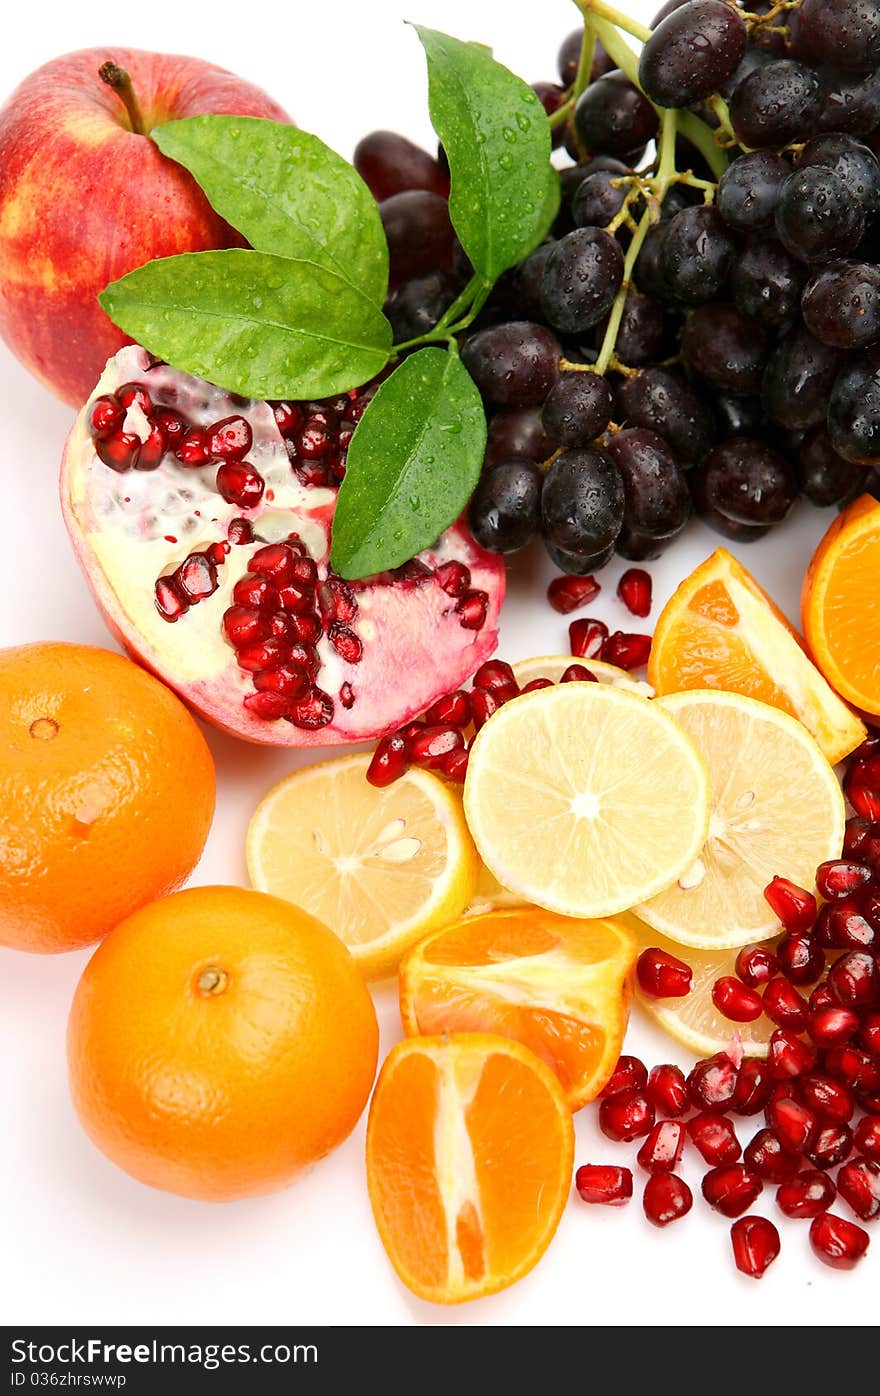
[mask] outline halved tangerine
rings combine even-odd
[[[805,577],[802,599],[802,620],[808,644],[816,663],[828,681],[841,696],[872,716],[880,716],[880,503],[866,494],[852,503],[829,528],[815,552]]]

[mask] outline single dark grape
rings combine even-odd
[[[654,362],[663,355],[663,349],[666,333],[666,323],[662,307],[658,301],[650,297],[630,292],[626,297],[617,334],[615,353],[620,362],[632,367],[642,367]],[[603,335],[607,321],[599,326],[598,335]]]
[[[807,263],[820,263],[844,256],[858,245],[864,232],[865,220],[864,212],[839,176],[832,170],[819,166],[807,166],[793,172],[784,182],[775,216],[775,231],[784,247],[794,256]]]
[[[718,211],[710,204],[683,210],[670,220],[668,233],[662,244],[659,256],[660,267],[673,295],[688,304],[696,305],[716,298],[727,280],[734,261],[736,249],[733,239]]]
[[[363,137],[356,146],[353,159],[354,166],[379,203],[397,194],[412,190],[423,190],[447,198],[449,193],[449,175],[429,153],[398,133],[385,130],[376,130]]]
[[[722,96],[728,101],[739,84],[752,72],[774,61],[774,53],[766,47],[760,47],[752,43],[747,49],[741,61],[736,70],[726,82],[719,89]]]
[[[493,413],[489,421],[486,451],[484,459],[486,467],[504,460],[515,458],[541,463],[549,459],[555,448],[555,443],[546,432],[543,426],[540,409],[536,407],[521,408],[503,408]]]
[[[773,350],[765,370],[762,393],[765,409],[773,420],[788,430],[805,430],[822,422],[841,359],[839,352],[821,343],[804,326],[797,326]]]
[[[396,289],[386,305],[385,312],[392,326],[395,343],[401,343],[429,332],[442,317],[461,290],[461,281],[450,273],[436,271],[424,276],[405,282]]]
[[[811,51],[826,62],[847,70],[862,72],[880,67],[880,4],[875,0],[803,0],[799,13],[800,30]]]
[[[669,187],[660,206],[660,221],[669,221],[685,208],[695,206],[703,203],[703,198],[700,190],[684,183],[675,183]]]
[[[574,83],[577,73],[584,34],[584,28],[580,27],[569,34],[563,42],[558,53],[557,64],[560,80],[565,87],[569,87]],[[612,70],[614,66],[601,44],[597,42],[594,50],[591,81]]]
[[[702,468],[689,473],[688,480],[694,508],[703,522],[722,536],[733,541],[751,544],[770,533],[770,525],[752,526],[734,522],[723,514],[710,502],[707,489],[707,477]]]
[[[742,17],[721,0],[693,0],[688,4],[678,7],[655,28],[642,51],[639,64],[639,82],[648,97],[662,107],[673,108],[687,107],[717,91],[736,70],[745,53],[747,42],[747,30]]]
[[[624,488],[620,473],[611,459],[604,451],[594,447],[566,451],[556,459],[546,472],[542,497],[543,536],[552,544],[570,554],[592,555],[613,545],[623,524],[624,508]]]
[[[512,553],[527,545],[538,531],[541,519],[541,495],[544,476],[540,468],[534,463],[522,460],[513,460],[496,464],[482,473],[470,502],[468,514],[471,531],[477,542],[488,551],[499,553]]]
[[[636,259],[633,275],[634,282],[640,291],[665,303],[673,303],[675,299],[662,267],[661,252],[669,231],[669,221],[662,221],[649,228]]]
[[[731,97],[729,107],[732,126],[742,145],[761,149],[781,146],[810,136],[815,129],[821,108],[821,91],[818,77],[809,67],[790,59],[779,59],[754,70],[737,85]]]
[[[592,328],[608,313],[622,281],[624,260],[619,243],[605,231],[593,228],[580,228],[567,235],[556,244],[545,266],[541,292],[544,314],[551,325],[566,334],[577,334]]]
[[[547,434],[556,444],[568,447],[586,446],[605,430],[611,418],[613,403],[612,391],[605,378],[593,372],[570,372],[561,374],[559,380],[549,394],[541,411],[542,424]]]
[[[543,325],[525,321],[511,321],[478,332],[467,339],[461,348],[461,359],[487,401],[513,407],[524,407],[543,402],[557,378],[561,347],[555,335]]]
[[[572,202],[572,215],[575,226],[605,228],[622,208],[631,189],[630,185],[621,182],[621,176],[607,171],[596,171],[584,179],[577,189]]]
[[[744,397],[726,393],[716,393],[713,398],[713,403],[721,437],[740,435],[757,435],[762,433],[766,425],[762,403],[759,397]]]
[[[698,394],[676,373],[662,367],[649,367],[622,383],[617,392],[617,421],[624,425],[641,427],[661,435],[668,441],[678,460],[686,467],[693,465],[703,458],[714,442],[716,430],[714,418],[705,394]]]
[[[413,190],[395,194],[378,205],[389,249],[391,287],[438,270],[452,271],[455,235],[450,219],[447,201],[437,194],[422,190]]]
[[[517,318],[526,318],[539,321],[544,317],[541,299],[541,287],[546,263],[556,244],[551,240],[541,245],[522,262],[510,276],[510,300]]]
[[[836,505],[848,499],[853,493],[858,491],[866,476],[866,467],[850,462],[836,452],[825,427],[820,426],[813,429],[804,440],[799,453],[798,466],[798,476],[802,493],[816,506],[825,507]]]
[[[880,163],[869,148],[851,136],[838,132],[833,132],[813,138],[805,144],[796,161],[798,168],[818,166],[833,170],[842,180],[852,198],[868,218],[880,214]]]
[[[699,376],[714,387],[728,392],[749,395],[759,393],[767,351],[767,340],[764,331],[732,305],[714,303],[696,308],[687,319],[681,339],[681,347],[684,360]]]
[[[827,420],[829,436],[834,449],[848,461],[858,464],[880,466],[880,347],[876,346],[843,367],[834,382],[830,397]]]
[[[786,517],[798,493],[798,482],[795,468],[784,455],[759,438],[733,437],[715,447],[696,473],[700,478],[706,501],[733,523],[754,527],[775,525]]]
[[[772,332],[784,331],[793,325],[798,315],[802,290],[808,275],[805,266],[790,254],[773,238],[751,240],[736,260],[731,279],[731,286],[734,303],[739,311]]]
[[[614,543],[594,552],[574,553],[561,549],[544,537],[544,546],[549,557],[556,568],[570,575],[584,576],[597,572],[611,560],[615,550]]]
[[[807,285],[802,298],[802,311],[804,322],[811,333],[825,344],[845,350],[864,348],[880,340],[880,270],[875,264],[840,261],[829,264],[816,273]]]
[[[824,132],[842,132],[857,136],[868,136],[880,126],[880,72],[873,72],[863,76],[841,72],[835,69],[820,70],[822,97],[822,107],[817,128]]]
[[[618,540],[618,551],[627,547],[627,557],[637,547],[641,559],[660,555],[664,544],[681,532],[691,514],[691,501],[684,473],[669,442],[659,434],[642,428],[628,428],[612,434],[606,449],[620,472],[624,489],[624,533]]]
[[[746,233],[760,232],[772,226],[782,184],[791,172],[791,166],[785,159],[771,151],[753,151],[735,158],[722,175],[717,186],[716,205],[726,224],[736,231]]]
[[[587,151],[622,158],[633,164],[659,129],[657,114],[649,101],[620,71],[616,70],[589,85],[579,98],[573,114],[573,125],[577,137]]]

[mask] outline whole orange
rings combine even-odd
[[[98,648],[62,643],[40,643],[0,651],[0,945],[38,952],[64,951],[92,944],[138,907],[178,887],[192,871],[204,847],[214,810],[215,778],[212,755],[193,717],[166,687],[127,658]]]
[[[292,904],[264,894],[231,887],[186,889],[135,913],[110,934],[94,954],[77,987],[68,1028],[69,1071],[74,1104],[89,1138],[115,1163],[143,1183],[192,1198],[219,1202],[269,1192],[288,1185],[302,1169],[327,1154],[349,1134],[364,1109],[377,1068],[378,1028],[374,1007],[360,972],[342,942],[322,924]]]

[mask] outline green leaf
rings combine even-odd
[[[366,382],[386,365],[392,342],[391,326],[374,302],[332,271],[313,263],[238,249],[187,254],[153,261],[108,286],[98,299],[114,323],[153,353],[175,366],[227,389],[254,398],[318,398],[349,390]]]
[[[427,347],[405,359],[379,389],[359,423],[349,447],[346,474],[340,489],[333,526],[331,566],[345,578],[356,579],[401,565],[436,540],[463,510],[479,478],[486,442],[486,420],[479,392],[455,353]]]
[[[429,105],[432,122],[447,155],[451,172],[450,214],[458,236],[475,270],[490,284],[540,243],[546,223],[545,212],[554,176],[550,166],[551,132],[545,111],[533,90],[478,45],[466,43],[434,30],[415,25],[427,55],[429,79]]]
[[[170,122],[153,129],[151,136],[162,153],[185,167],[197,181],[216,211],[259,251],[313,262],[343,277],[381,305],[388,289],[388,249],[376,201],[354,168],[313,135],[292,126],[260,118],[219,115],[204,115]]]

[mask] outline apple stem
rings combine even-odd
[[[106,61],[99,69],[99,75],[102,81],[112,88],[120,97],[128,114],[132,133],[146,135],[145,121],[130,77],[127,71],[112,61]]]

